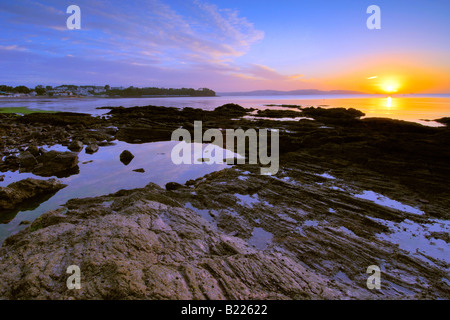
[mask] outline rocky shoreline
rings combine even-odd
[[[73,199],[60,208],[42,215],[26,228],[5,240],[0,250],[0,298],[7,299],[364,299],[450,299],[449,263],[423,250],[409,251],[392,240],[409,225],[422,228],[431,248],[438,242],[445,256],[449,240],[445,227],[434,229],[449,220],[450,128],[432,128],[413,123],[388,119],[359,119],[363,114],[354,109],[290,108],[286,110],[255,111],[235,105],[226,105],[211,111],[189,108],[181,109],[149,106],[130,108],[113,107],[102,117],[70,113],[16,115],[0,114],[0,145],[2,152],[1,171],[21,170],[44,177],[76,175],[77,152],[97,152],[117,140],[134,143],[169,140],[173,131],[181,126],[192,132],[194,121],[203,121],[203,129],[271,128],[280,130],[280,170],[275,176],[261,176],[257,165],[236,165],[182,185],[172,184],[163,189],[151,183],[147,187],[88,199]],[[82,274],[82,290],[67,290],[66,267],[79,264]],[[371,265],[379,265],[382,271],[382,290],[368,290],[366,269]],[[46,151],[42,146],[57,144],[70,147],[71,152]],[[299,121],[275,121],[275,118],[306,117]],[[4,197],[7,186],[0,194],[0,204]],[[422,237],[416,229],[411,236]],[[380,203],[380,199],[391,200],[388,204]],[[252,119],[241,118],[252,114]]]

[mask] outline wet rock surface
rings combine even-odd
[[[86,147],[85,152],[91,154],[92,154],[98,151],[99,147],[97,144],[93,143],[94,144],[90,144]]]
[[[173,130],[181,127],[193,132],[193,121],[202,121],[204,130],[211,128],[278,128],[280,135],[280,170],[275,176],[261,176],[259,166],[240,165],[187,182],[185,186],[174,184],[163,189],[150,184],[144,189],[125,191],[99,198],[71,200],[62,208],[43,215],[22,231],[6,239],[0,251],[0,297],[8,299],[27,298],[58,298],[203,299],[300,299],[304,298],[359,299],[449,299],[448,222],[449,218],[450,134],[448,127],[433,128],[398,120],[370,118],[360,120],[362,113],[353,109],[298,108],[298,112],[290,110],[260,112],[260,116],[277,118],[295,115],[316,119],[284,122],[263,119],[233,120],[254,111],[234,105],[228,105],[213,111],[156,107],[112,108],[105,118],[96,118],[73,114],[57,114],[48,119],[42,116],[18,117],[0,114],[0,132],[3,157],[0,166],[3,171],[37,167],[46,153],[38,147],[46,143],[68,145],[74,140],[101,145],[116,139],[132,143],[168,140]],[[66,268],[73,264],[79,265],[86,283],[81,291],[68,291],[66,285]],[[369,265],[379,265],[382,271],[382,290],[369,290],[366,285]]]
[[[27,169],[31,169],[32,168],[38,164],[38,162],[33,154],[28,151],[23,151],[25,152],[20,153],[18,157],[18,162],[21,168]]]
[[[55,179],[44,180],[40,180],[29,178],[8,185],[7,187],[0,187],[0,221],[5,222],[11,214],[12,211],[17,211],[21,207],[32,207],[37,205],[47,198],[50,195],[67,186]]]
[[[38,164],[30,171],[33,173],[40,176],[48,177],[50,176],[65,177],[78,172],[78,154],[71,152],[60,152],[51,150],[51,151],[46,152],[36,158]]]
[[[71,297],[85,299],[276,299],[296,298],[330,299],[343,296],[328,280],[309,271],[299,262],[280,252],[260,252],[250,247],[241,239],[227,235],[214,229],[193,211],[184,208],[165,194],[164,190],[154,185],[149,185],[145,189],[113,195],[112,203],[106,208],[103,203],[112,197],[102,197],[83,202],[75,200],[68,203],[66,208],[46,213],[34,222],[28,229],[7,239],[0,251],[0,267],[9,272],[0,272],[0,297],[8,299],[65,299]],[[74,264],[80,266],[83,273],[83,283],[81,290],[66,290],[66,267]],[[39,248],[38,243],[46,243],[45,248]]]
[[[80,152],[83,148],[83,144],[82,142],[77,140],[74,140],[69,144],[68,149],[71,151],[76,152]]]
[[[166,190],[176,190],[184,187],[184,186],[176,182],[170,182],[165,185]]]

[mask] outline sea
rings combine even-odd
[[[247,108],[263,109],[272,108],[278,108],[282,105],[298,105],[304,107],[314,106],[327,108],[334,107],[355,108],[365,113],[365,117],[382,117],[416,122],[430,126],[437,126],[441,125],[431,120],[450,116],[450,94],[435,94],[433,95],[311,95],[239,96],[193,97],[162,97],[128,98],[93,98],[89,97],[75,98],[0,98],[0,113],[2,108],[26,107],[32,110],[58,111],[88,113],[94,115],[101,115],[107,113],[107,109],[96,109],[105,106],[122,107],[145,106],[150,105],[181,108],[188,107],[210,110],[227,103],[235,103]]]

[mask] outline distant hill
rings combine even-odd
[[[346,94],[366,94],[362,92],[347,90],[337,90],[325,91],[314,89],[303,89],[301,90],[284,91],[272,90],[260,90],[244,92],[218,92],[217,95],[222,96],[256,96],[283,95],[311,95]]]

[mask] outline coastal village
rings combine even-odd
[[[124,90],[124,87],[111,87],[108,85],[102,86],[86,85],[88,86],[65,85],[55,86],[57,87],[47,86],[45,87],[41,85],[37,86],[33,89],[28,88],[24,86],[12,87],[4,86],[0,86],[0,98],[10,98],[12,97],[17,98],[28,97],[45,96],[50,97],[89,96],[106,97],[109,95],[106,94],[107,90]]]
[[[126,88],[121,86],[119,87],[112,87],[108,85],[103,86],[85,85],[87,86],[67,85],[62,85],[54,87],[38,85],[33,88],[29,88],[23,85],[14,87],[6,85],[0,85],[0,98],[22,98],[42,96],[45,97],[135,97],[158,96],[164,97],[169,96],[215,96],[216,94],[213,90],[206,88],[192,89],[194,88],[168,88],[146,87],[141,88],[132,86]]]

